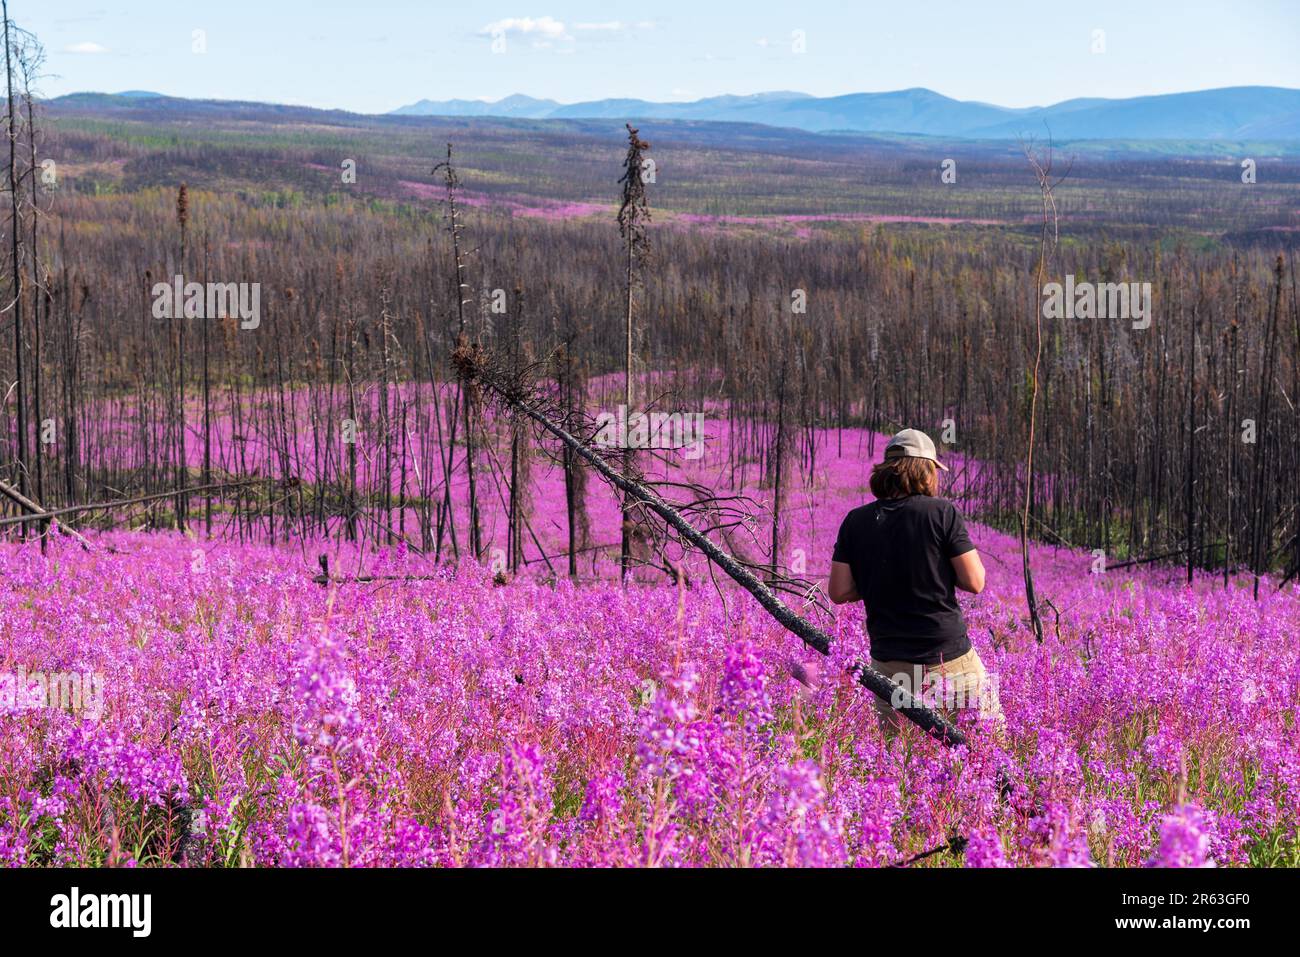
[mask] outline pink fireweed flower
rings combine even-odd
[[[651,777],[673,777],[689,768],[690,759],[700,752],[701,742],[699,728],[696,722],[697,712],[693,702],[675,700],[666,694],[657,694],[647,711],[638,740],[637,753],[643,775]]]
[[[743,714],[748,724],[755,725],[771,720],[772,708],[767,689],[767,679],[763,663],[758,657],[753,644],[748,641],[742,641],[728,649],[724,664],[724,672],[720,689],[723,710],[730,716],[737,717]]]
[[[106,786],[122,785],[129,799],[161,807],[169,802],[184,805],[189,801],[188,785],[179,755],[169,752],[156,752],[138,742],[130,740],[126,730],[80,722],[69,736],[63,758],[63,766],[78,769],[84,782],[98,781]]]
[[[1182,766],[1184,751],[1184,745],[1171,729],[1163,728],[1156,733],[1148,736],[1143,742],[1142,750],[1151,765],[1172,774],[1179,773]]]
[[[1048,801],[1040,814],[1030,820],[1027,835],[1021,838],[1021,845],[1032,846],[1036,839],[1044,846],[1046,861],[1052,866],[1069,868],[1093,866],[1087,840],[1087,830],[1074,824],[1070,806],[1062,801]]]
[[[995,828],[987,827],[973,831],[968,837],[964,859],[964,866],[968,868],[1007,868],[1012,866],[1006,856],[1005,849],[1000,835]]]
[[[315,803],[302,803],[291,807],[288,817],[286,839],[287,849],[280,862],[283,867],[337,867],[342,861],[341,849],[331,830],[331,816],[328,810]]]
[[[298,708],[293,723],[294,738],[303,746],[321,752],[331,752],[340,756],[347,755],[356,743],[362,725],[357,688],[354,678],[346,672],[344,657],[330,637],[326,623],[318,623],[313,639],[306,640],[300,653],[297,675],[294,685],[294,697]]]
[[[1216,866],[1211,854],[1212,817],[1196,805],[1186,804],[1176,808],[1162,819],[1159,830],[1159,843],[1153,855],[1147,862],[1148,867],[1212,868]]]
[[[579,814],[579,819],[584,822],[594,822],[616,819],[622,810],[623,802],[621,791],[623,781],[622,776],[615,774],[608,774],[591,779],[586,788],[583,805]]]
[[[547,759],[535,745],[510,746],[503,754],[500,792],[498,806],[488,814],[488,821],[477,854],[476,863],[485,866],[501,866],[549,863],[554,859],[553,850],[547,846],[546,828],[552,812],[552,783]]]
[[[811,867],[829,867],[843,865],[846,857],[838,816],[827,813],[825,790],[822,783],[820,769],[814,760],[802,760],[781,769],[776,773],[775,788],[768,795],[758,826],[764,835],[765,856],[768,863]]]

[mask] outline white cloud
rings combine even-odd
[[[526,17],[520,18],[510,17],[491,22],[482,28],[479,35],[490,36],[524,35],[534,37],[539,43],[565,39],[568,35],[564,23],[549,16],[537,17],[539,18]]]
[[[551,50],[557,53],[572,53],[577,43],[575,35],[580,33],[589,42],[612,40],[655,28],[655,22],[648,20],[632,22],[618,20],[574,22],[570,25],[551,16],[535,17],[510,17],[496,20],[487,24],[478,31],[478,35],[496,40],[508,38],[527,40],[532,49]]]
[[[109,52],[107,48],[97,43],[89,41],[85,41],[70,45],[64,48],[64,52],[75,54],[99,54]]]

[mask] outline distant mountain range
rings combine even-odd
[[[629,120],[660,119],[755,123],[818,132],[892,133],[975,139],[1013,139],[1024,136],[1064,139],[1143,139],[1218,140],[1300,139],[1300,90],[1275,87],[1250,86],[1121,99],[1082,98],[1064,101],[1050,106],[1014,109],[980,102],[956,100],[923,88],[880,93],[861,93],[822,98],[795,92],[774,92],[743,96],[719,96],[688,102],[657,102],[635,99],[609,99],[569,104],[517,94],[495,102],[464,100],[423,100],[392,111],[392,115],[509,117],[524,119],[612,118]]]

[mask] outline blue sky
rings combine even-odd
[[[610,97],[680,100],[730,93],[795,90],[821,96],[922,86],[956,98],[1023,107],[1081,96],[1121,97],[1237,85],[1300,86],[1300,3],[1295,0],[1135,0],[1061,3],[936,0],[837,2],[723,2],[663,0],[642,3],[515,0],[505,3],[395,2],[391,0],[232,0],[198,3],[170,0],[10,0],[12,19],[38,34],[49,54],[43,93],[144,89],[177,96],[259,100],[381,113],[418,99],[497,98],[517,92],[569,102]],[[192,52],[195,30],[204,30],[206,54]],[[795,31],[802,31],[804,53],[794,52]],[[1099,30],[1105,52],[1094,52]]]

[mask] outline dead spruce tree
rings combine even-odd
[[[466,275],[465,255],[461,245],[461,235],[465,226],[460,222],[456,193],[460,181],[453,163],[453,146],[448,142],[446,150],[446,159],[433,167],[432,176],[442,173],[446,192],[445,206],[452,253],[453,283],[457,320],[457,348],[467,345],[470,340],[467,330],[465,306],[473,301],[467,298],[469,288]],[[475,473],[475,440],[473,428],[473,399],[471,391],[458,381],[458,392],[463,420],[470,529],[470,551],[475,559],[481,558],[481,535]],[[454,450],[456,425],[454,417],[449,430],[448,447],[449,458]],[[447,471],[446,506],[449,512],[452,508],[450,466]]]
[[[1030,559],[1029,526],[1034,500],[1034,467],[1035,436],[1043,347],[1043,316],[1042,295],[1049,251],[1057,241],[1057,209],[1053,190],[1065,177],[1052,178],[1052,151],[1050,141],[1042,157],[1035,154],[1031,146],[1025,148],[1025,155],[1035,174],[1040,192],[1040,207],[1041,223],[1033,299],[1035,322],[1035,344],[1030,380],[1031,393],[1028,411],[1028,430],[1026,450],[1023,507],[1020,524],[1020,537],[1024,586],[1031,625],[1037,642],[1041,644],[1044,640],[1043,627],[1038,608]]]
[[[510,424],[510,458],[509,462],[507,566],[512,574],[517,574],[523,559],[524,548],[523,533],[531,507],[532,457],[528,430],[520,419],[512,417]],[[524,292],[517,286],[514,291],[514,308],[508,315],[508,331],[504,343],[512,376],[521,376],[525,366],[530,364],[524,333]]]
[[[176,410],[173,418],[175,466],[175,484],[177,495],[175,503],[177,528],[184,529],[186,505],[183,490],[186,484],[185,435],[185,369],[184,308],[179,308],[174,312],[173,321],[176,331]],[[179,231],[179,256],[177,264],[177,274],[183,277],[186,271],[188,246],[189,200],[187,184],[181,183],[177,194],[176,215]]]
[[[38,240],[39,221],[41,212],[41,177],[37,171],[37,146],[38,130],[36,122],[35,86],[45,59],[45,50],[33,34],[14,26],[14,55],[17,61],[25,119],[28,156],[29,199],[28,203],[29,251],[32,330],[32,419],[35,430],[34,451],[35,493],[37,502],[44,503],[46,494],[44,465],[46,440],[42,389],[43,367],[42,328],[42,304],[48,300],[48,277],[42,277]],[[46,545],[48,527],[42,525],[41,549]]]
[[[588,384],[585,362],[580,358],[576,346],[578,334],[567,315],[562,341],[552,354],[552,377],[556,387],[561,414],[560,423],[567,430],[576,431],[575,424],[583,417]],[[590,525],[586,509],[587,470],[578,456],[566,445],[561,446],[561,465],[564,479],[567,532],[568,576],[577,579],[577,554],[590,546]]]
[[[0,1],[0,12],[3,16],[7,97],[6,125],[8,144],[7,185],[10,201],[10,217],[9,228],[11,261],[10,290],[14,327],[14,348],[17,432],[16,453],[16,485],[20,493],[25,495],[29,492],[28,475],[28,447],[27,400],[23,362],[24,344],[23,327],[23,278],[20,266],[20,252],[22,228],[20,213],[19,175],[17,168],[17,148],[19,116],[15,109],[12,25],[8,16],[7,0]]]
[[[625,306],[624,415],[630,418],[633,410],[633,362],[635,291],[641,280],[641,271],[648,261],[649,245],[645,225],[650,219],[646,187],[648,173],[644,154],[651,144],[640,139],[638,130],[627,123],[628,146],[623,165],[621,201],[617,217],[620,234],[624,240],[625,262]],[[624,495],[622,511],[620,557],[621,576],[625,581],[631,564],[631,547],[633,523],[631,512],[635,502],[632,496]],[[633,450],[629,447],[624,450],[624,471],[630,474],[634,468]]]
[[[1269,424],[1277,354],[1277,342],[1285,262],[1280,254],[1276,260],[1274,272],[1275,278],[1268,314],[1268,328],[1264,342],[1266,371],[1260,381],[1258,403],[1260,427],[1266,432],[1255,448],[1253,510],[1251,521],[1251,567],[1253,578],[1253,596],[1257,600],[1259,596],[1260,578],[1264,572],[1271,536],[1267,522],[1268,512],[1266,506],[1269,490],[1265,480],[1272,436]]]

